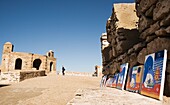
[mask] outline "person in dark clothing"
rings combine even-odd
[[[62,74],[65,75],[65,69],[62,65]]]

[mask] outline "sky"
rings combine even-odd
[[[3,46],[5,42],[11,42],[14,46],[14,52],[22,52],[39,54],[44,55],[50,50],[54,50],[54,55],[57,59],[57,71],[61,70],[62,64],[66,69],[66,71],[87,72],[93,72],[96,65],[102,65],[101,47],[100,38],[102,33],[106,32],[106,23],[107,19],[111,16],[113,3],[117,3],[134,2],[134,0],[0,0],[0,64],[1,61]]]

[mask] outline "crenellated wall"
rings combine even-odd
[[[144,64],[145,56],[152,53],[165,49],[169,50],[168,51],[168,57],[166,73],[165,82],[164,95],[170,96],[170,0],[135,0],[136,3],[124,4],[114,4],[113,8],[113,12],[111,16],[108,20],[106,25],[107,39],[108,43],[109,41],[109,46],[106,48],[102,50],[102,57],[110,56],[108,57],[110,58],[106,61],[103,60],[103,73],[113,75],[114,73],[119,71],[120,65],[120,64],[129,62],[130,67],[129,65],[130,68],[136,65],[142,65]],[[120,23],[126,23],[126,25],[120,25]],[[128,21],[128,24],[127,22],[123,21]]]

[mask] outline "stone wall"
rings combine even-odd
[[[26,79],[42,76],[46,76],[45,71],[46,70],[38,70],[40,71],[34,70],[28,70],[30,71],[27,70],[25,71],[23,71],[19,72],[21,71],[15,72],[4,72],[0,74],[0,84],[6,84],[15,83],[25,80]]]
[[[131,6],[135,6],[135,8],[127,8],[130,6],[127,4],[115,4],[113,8],[113,12],[111,16],[108,20],[106,25],[106,29],[108,38],[107,39],[109,43],[109,47],[102,50],[102,56],[105,57],[109,57],[108,61],[104,60],[103,63],[103,73],[113,75],[114,73],[119,71],[120,65],[120,64],[128,62],[130,68],[137,65],[142,65],[144,64],[145,56],[152,53],[165,49],[169,50],[168,51],[168,58],[165,81],[164,95],[170,96],[170,0],[136,0],[136,4],[135,4]],[[125,19],[122,18],[126,18],[126,22],[127,21],[131,21],[132,22],[127,24],[130,26],[126,25],[126,29],[123,25],[122,27],[118,26],[119,21],[124,21]],[[127,18],[128,15],[132,15],[136,18],[137,15],[139,19],[136,22],[136,23],[130,20],[130,18]],[[119,7],[128,9],[132,12],[125,11],[121,11],[123,10]],[[118,13],[119,14],[124,14],[124,17],[119,17]],[[132,26],[137,26],[136,28],[134,27],[132,29]],[[105,49],[109,49],[108,51],[104,51]],[[117,8],[119,9],[114,9]],[[112,52],[111,54],[109,53]]]
[[[165,91],[164,91],[166,95],[170,96],[170,0],[136,0],[136,8],[137,12],[136,13],[139,18],[139,22],[138,26],[140,34],[140,39],[141,37],[146,44],[146,45],[139,53],[137,57],[139,63],[142,64],[143,64],[144,60],[144,56],[148,54],[156,52],[161,50],[166,49],[168,50],[168,59],[166,73],[165,87]]]
[[[20,72],[20,81],[22,81],[26,79],[32,78],[40,76],[46,76],[45,71],[46,70],[40,70],[38,71],[24,71]]]
[[[109,41],[109,46],[102,50],[103,66],[103,73],[106,74],[114,74],[114,73],[119,71],[120,67],[120,64],[128,62],[130,63],[130,67],[137,65],[137,54],[142,47],[145,46],[145,43],[142,43],[142,39],[140,39],[138,30],[137,29],[136,24],[138,20],[138,19],[135,12],[135,4],[133,3],[126,3],[124,4],[114,4],[113,7],[113,11],[111,16],[108,20],[106,24],[107,38],[108,43]]]
[[[30,53],[18,52],[14,52],[13,49],[14,46],[9,42],[6,42],[4,45],[2,57],[2,61],[1,68],[2,72],[15,71],[29,70],[33,69],[34,71],[34,69],[41,70],[46,70],[46,73],[48,73],[52,71],[56,71],[56,58],[54,58],[54,53],[51,49],[48,53],[47,51],[47,55],[43,55]]]

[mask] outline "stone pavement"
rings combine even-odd
[[[170,105],[170,98],[164,97],[164,101],[159,101],[155,99],[150,98],[139,94],[126,91],[118,90],[120,89],[110,88],[105,87],[103,88],[98,88],[88,89],[80,90],[82,89],[77,90],[77,91],[74,98],[69,102],[68,101],[67,105]]]

